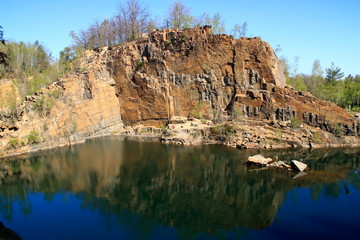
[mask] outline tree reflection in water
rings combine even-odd
[[[61,192],[71,192],[81,199],[83,207],[99,212],[110,225],[114,221],[132,231],[136,238],[145,238],[159,223],[176,228],[176,233],[181,240],[191,238],[198,232],[221,235],[223,230],[237,229],[237,235],[247,234],[245,229],[263,229],[271,225],[288,192],[299,187],[310,188],[312,200],[316,201],[321,197],[335,199],[343,193],[350,194],[349,186],[360,191],[360,177],[353,171],[360,167],[359,151],[352,149],[317,150],[313,151],[306,150],[300,151],[283,150],[263,151],[258,150],[244,151],[218,146],[192,146],[188,147],[165,145],[152,142],[134,142],[110,137],[91,140],[84,144],[44,152],[2,161],[0,193],[1,213],[8,222],[13,218],[13,207],[15,203],[21,205],[23,215],[31,215],[32,208],[29,194],[35,192],[43,193],[45,201],[51,201],[55,195]],[[307,175],[298,179],[292,179],[293,173],[281,170],[262,170],[250,169],[243,165],[248,156],[257,153],[271,157],[278,154],[280,160],[298,159],[307,163],[310,169]],[[8,174],[9,168],[13,174]]]

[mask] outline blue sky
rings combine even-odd
[[[319,59],[323,69],[330,66],[332,61],[347,74],[360,74],[360,0],[259,0],[255,1],[245,0],[182,0],[183,4],[191,9],[191,14],[197,16],[207,12],[212,15],[218,12],[222,15],[228,31],[232,29],[235,24],[248,21],[248,36],[259,36],[272,45],[274,49],[279,45],[283,49],[279,54],[287,58],[290,64],[294,61],[295,56],[299,56],[299,72],[310,74],[315,59]],[[4,37],[15,41],[34,42],[38,39],[56,58],[63,48],[71,44],[69,33],[72,29],[77,31],[90,25],[93,21],[111,17],[116,13],[120,2],[127,2],[124,0],[0,0],[0,24],[5,32]],[[149,9],[152,16],[165,17],[173,0],[141,0]]]

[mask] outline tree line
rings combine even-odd
[[[113,17],[100,21],[96,21],[88,27],[77,32],[71,31],[70,35],[74,44],[72,48],[90,49],[105,46],[120,44],[125,42],[134,40],[157,29],[176,28],[181,29],[193,27],[198,27],[206,25],[211,25],[214,33],[225,33],[226,31],[224,21],[219,13],[217,13],[212,16],[207,13],[204,13],[200,16],[194,16],[190,14],[190,8],[186,7],[180,0],[175,1],[168,9],[167,17],[161,20],[153,17],[149,14],[149,10],[138,0],[129,0],[124,3],[120,3],[117,13]],[[240,37],[245,35],[247,30],[247,23],[245,22],[242,24],[236,24],[231,32],[236,37]]]
[[[333,63],[324,71],[319,60],[314,60],[312,68],[312,74],[307,74],[297,73],[298,65],[298,57],[295,57],[295,61],[292,67],[283,59],[282,60],[286,67],[285,73],[287,81],[287,84],[293,86],[298,91],[309,91],[315,96],[321,99],[331,101],[344,108],[355,111],[360,111],[360,75],[347,75],[345,78],[345,73],[341,69]],[[290,74],[289,69],[293,69]]]

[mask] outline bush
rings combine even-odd
[[[199,101],[195,107],[194,105],[194,110],[192,111],[190,115],[195,118],[200,119],[204,118],[208,118],[210,114],[209,115],[209,111],[210,113],[208,103],[204,101]]]
[[[341,124],[340,124],[336,126],[333,132],[334,135],[339,138],[339,137],[343,136],[343,129]]]
[[[46,98],[43,94],[34,104],[33,102],[33,106],[36,112],[41,116],[45,116],[49,115],[54,103],[52,99]]]
[[[230,136],[237,132],[234,126],[229,124],[224,124],[226,125],[222,125],[211,127],[210,130],[211,134],[214,135]]]
[[[12,140],[11,138],[7,144],[6,149],[11,150],[9,149],[14,149],[20,146],[20,143],[19,139],[15,138],[12,138]]]
[[[32,145],[35,144],[39,143],[41,140],[41,139],[38,132],[34,131],[31,131],[27,137],[27,140],[28,144]]]
[[[239,108],[234,108],[231,113],[231,117],[233,121],[237,122],[241,120],[242,116],[242,110]]]
[[[302,120],[297,117],[293,117],[290,121],[291,122],[290,125],[292,128],[299,128],[302,123]]]

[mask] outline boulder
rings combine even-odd
[[[296,160],[292,160],[291,162],[291,166],[293,170],[302,172],[303,171],[307,168],[307,165],[306,164]]]
[[[291,166],[287,164],[282,161],[277,161],[273,162],[267,165],[269,167],[284,168],[290,169],[291,167]]]
[[[248,159],[247,163],[254,164],[262,166],[264,166],[268,164],[274,160],[270,158],[265,158],[265,157],[259,154],[258,155],[250,156]]]

